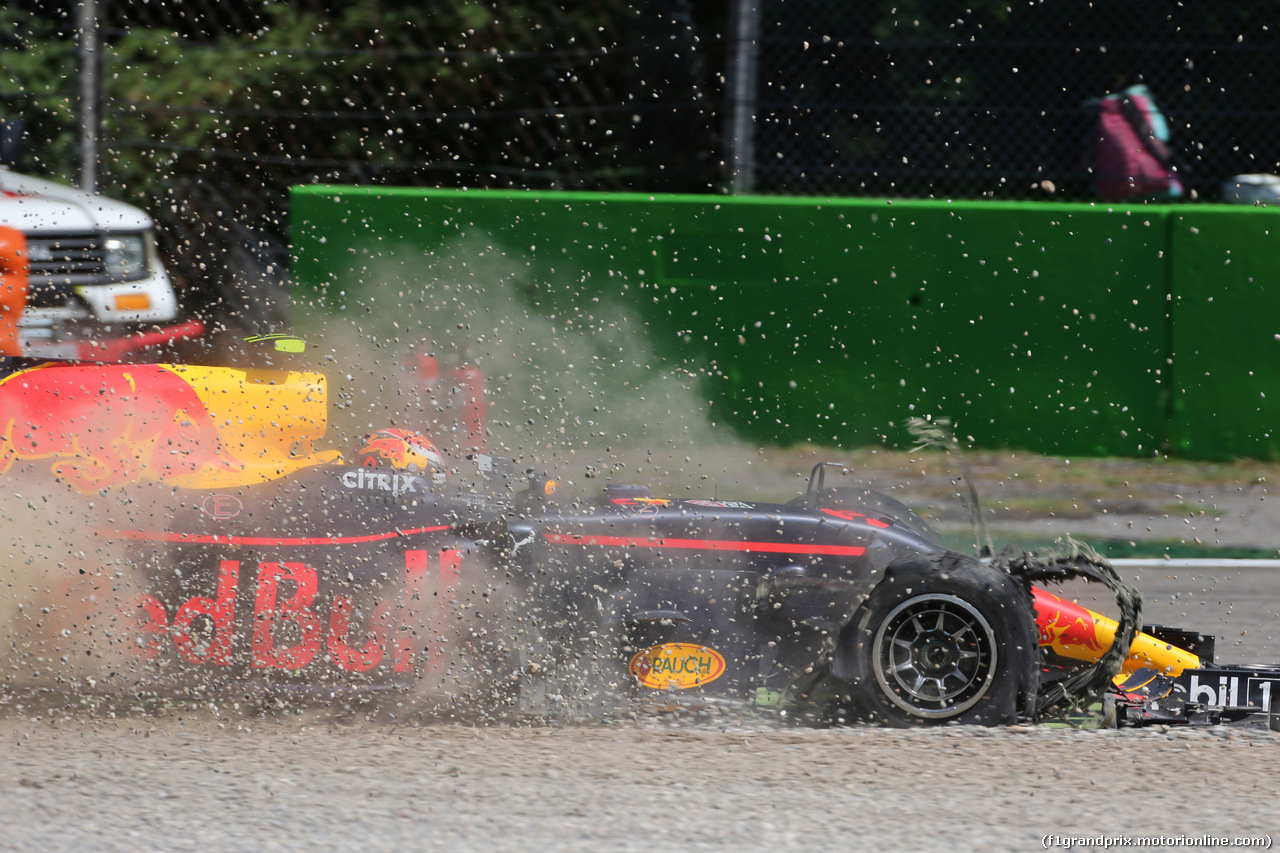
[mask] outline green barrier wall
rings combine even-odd
[[[1230,206],[1176,207],[1171,216],[1171,288],[1174,319],[1171,352],[1176,392],[1170,431],[1175,453],[1198,458],[1231,458],[1241,456],[1272,458],[1280,457],[1280,443],[1276,437],[1280,407],[1280,277],[1276,253],[1280,242],[1280,220],[1274,211]]]
[[[1257,305],[1270,282],[1261,269],[1275,214],[1266,210],[1179,206],[1118,207],[1019,203],[749,198],[313,187],[293,190],[294,274],[303,311],[353,319],[353,324],[431,310],[421,293],[462,292],[481,302],[487,287],[510,286],[530,310],[588,329],[622,315],[634,319],[663,368],[694,374],[717,415],[753,439],[788,442],[905,444],[908,416],[949,416],[979,446],[1010,446],[1063,455],[1147,455],[1167,446],[1188,457],[1272,455],[1264,393],[1272,370],[1250,365],[1261,353],[1233,349],[1242,310],[1256,338],[1268,323]]]

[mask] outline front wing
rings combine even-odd
[[[1148,669],[1136,670],[1117,683],[1114,691],[1104,698],[1108,719],[1113,719],[1117,725],[1137,726],[1159,724],[1238,724],[1280,732],[1280,668],[1244,666],[1207,666],[1185,670],[1174,677]]]

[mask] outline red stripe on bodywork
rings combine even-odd
[[[616,536],[596,536],[548,533],[544,535],[550,543],[592,546],[663,548],[683,549],[829,555],[842,556],[861,556],[866,553],[864,546],[815,545],[793,543],[726,540],[651,538]]]
[[[111,531],[98,531],[99,535],[112,536],[127,539],[181,543],[274,546],[318,545],[334,545],[368,543],[424,533],[448,530],[450,526],[443,525],[356,536],[340,537],[265,537],[222,535],[201,535],[181,533],[121,530]]]

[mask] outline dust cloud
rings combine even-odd
[[[154,556],[106,535],[110,528],[128,526],[142,518],[164,516],[164,506],[153,491],[142,497],[133,489],[122,487],[90,495],[79,494],[49,470],[48,461],[17,466],[6,474],[6,488],[0,496],[0,515],[8,534],[0,560],[0,692],[33,687],[65,693],[132,691],[141,676],[141,661],[131,645],[137,641],[136,625],[131,621],[139,596],[147,589],[146,572]]]
[[[619,300],[586,295],[569,310],[554,307],[542,295],[549,289],[525,268],[491,246],[473,242],[431,255],[406,246],[367,266],[363,281],[331,286],[336,296],[323,306],[301,300],[295,308],[300,333],[307,339],[316,367],[329,374],[333,440],[351,443],[370,430],[395,424],[423,430],[444,447],[459,450],[460,403],[450,392],[448,369],[466,363],[482,370],[487,384],[489,451],[575,486],[590,486],[588,481],[639,482],[675,493],[736,484],[738,460],[757,451],[739,443],[728,426],[718,423],[702,387],[704,374],[686,365],[674,366],[655,352],[648,326]],[[434,356],[441,378],[433,394],[414,378],[413,357]]]

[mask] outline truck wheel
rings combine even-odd
[[[1032,707],[1038,683],[1038,648],[1032,599],[1026,586],[1001,570],[954,551],[909,556],[888,566],[885,575],[842,632],[833,674],[845,681],[846,709],[856,718],[902,726],[945,723],[995,725],[1011,723]]]

